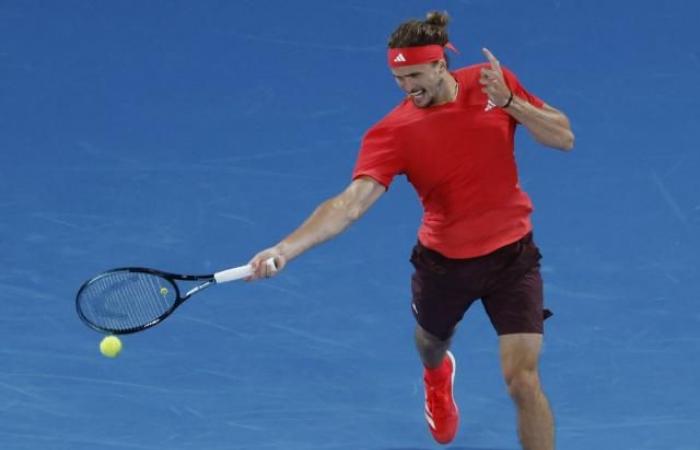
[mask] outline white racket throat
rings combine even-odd
[[[214,277],[217,283],[223,283],[238,280],[252,276],[253,272],[252,266],[248,264],[243,266],[233,268],[221,271],[214,274]],[[268,258],[265,263],[271,271],[275,272],[277,268],[273,258]]]

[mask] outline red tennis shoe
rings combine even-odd
[[[434,439],[441,444],[447,444],[453,440],[458,429],[459,417],[458,409],[453,397],[453,385],[456,368],[456,363],[453,355],[448,351],[443,361],[439,367],[432,369],[425,368],[424,372],[425,394],[425,416]]]

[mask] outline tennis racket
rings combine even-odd
[[[153,269],[133,267],[113,269],[102,273],[85,282],[80,288],[76,297],[76,306],[78,315],[85,324],[97,331],[115,334],[128,334],[145,330],[158,324],[168,317],[181,305],[192,296],[213,285],[241,279],[251,276],[253,272],[251,265],[244,265],[208,275],[183,275],[169,273]],[[183,294],[178,285],[177,281],[200,282]],[[274,259],[270,258],[265,262],[272,270],[276,270]]]

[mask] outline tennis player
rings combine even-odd
[[[401,24],[390,36],[386,62],[405,98],[364,135],[350,184],[342,193],[321,203],[302,225],[276,245],[260,252],[250,262],[255,270],[252,280],[276,274],[263,261],[274,256],[278,269],[311,248],[339,234],[360,217],[386,192],[395,175],[403,174],[414,187],[425,209],[411,260],[415,270],[412,276],[412,311],[416,320],[415,343],[424,366],[425,418],[436,441],[445,445],[455,439],[460,415],[452,394],[456,363],[449,349],[456,327],[472,303],[480,299],[499,338],[501,364],[508,391],[517,409],[518,433],[524,450],[550,450],[554,448],[553,416],[540,384],[538,365],[543,336],[543,322],[549,312],[544,308],[539,250],[532,237],[532,202],[519,184],[514,153],[514,133],[517,125],[523,125],[541,145],[569,151],[575,139],[566,116],[526,90],[513,73],[502,66],[490,51],[483,49],[486,62],[450,71],[445,49],[454,50],[447,33],[448,15],[430,11],[425,21],[413,20]]]

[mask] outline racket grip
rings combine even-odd
[[[221,271],[214,274],[214,277],[217,283],[221,283],[238,280],[249,277],[253,274],[252,266],[248,264],[243,266],[233,268]],[[268,267],[274,271],[276,270],[276,265],[273,258],[268,258],[265,262]]]

